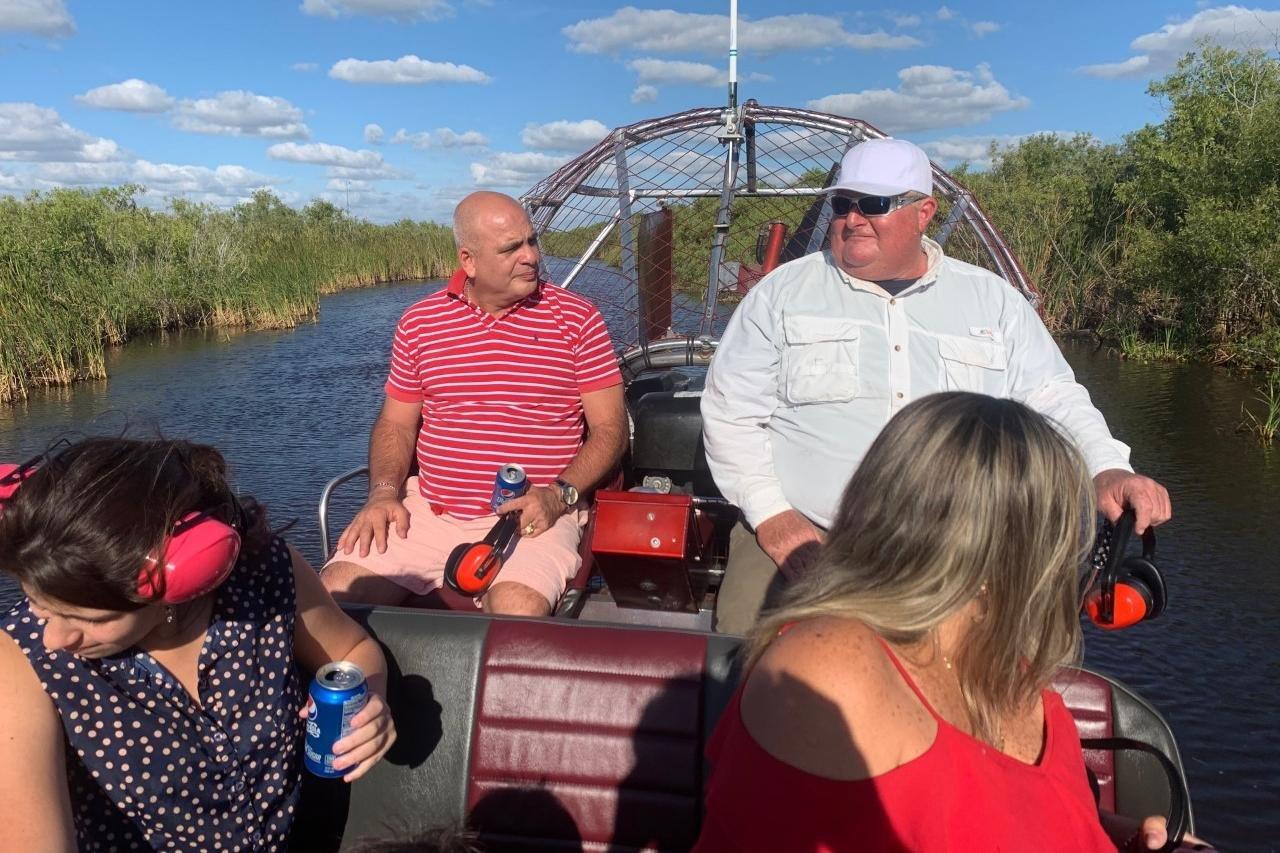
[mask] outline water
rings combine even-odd
[[[1160,620],[1117,634],[1087,633],[1087,663],[1122,679],[1161,709],[1179,738],[1201,832],[1227,850],[1280,850],[1280,740],[1274,721],[1280,691],[1280,447],[1268,454],[1249,437],[1234,432],[1253,387],[1241,378],[1204,366],[1134,364],[1073,344],[1066,353],[1118,436],[1132,445],[1139,469],[1166,484],[1174,497],[1175,519],[1160,530],[1158,556],[1170,586],[1171,607]],[[382,398],[391,329],[403,309],[437,285],[420,283],[351,291],[323,298],[319,323],[287,331],[240,333],[189,331],[138,342],[110,354],[108,381],[37,393],[27,403],[0,410],[0,460],[23,460],[63,433],[114,432],[129,424],[134,434],[163,433],[216,444],[229,458],[236,488],[264,499],[277,522],[298,518],[289,538],[313,561],[321,556],[314,511],[321,488],[335,474],[364,463],[368,432]],[[338,509],[350,511],[362,489],[356,487]],[[0,606],[13,597],[11,588],[0,588]]]

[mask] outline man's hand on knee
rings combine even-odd
[[[372,497],[356,515],[338,540],[337,551],[343,554],[350,554],[357,548],[360,557],[368,556],[371,542],[379,553],[386,553],[388,529],[393,524],[399,539],[407,538],[411,516],[403,502],[395,495]]]
[[[788,510],[764,520],[756,529],[756,538],[761,548],[774,562],[789,580],[797,579],[815,560],[823,540],[823,533],[797,510]]]

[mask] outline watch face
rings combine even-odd
[[[574,506],[578,501],[579,496],[576,487],[561,480],[558,484],[560,488],[560,493],[562,500],[567,506]]]

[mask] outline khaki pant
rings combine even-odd
[[[759,546],[753,533],[740,522],[731,532],[728,561],[718,595],[713,623],[715,632],[744,635],[754,626],[761,610],[776,607],[786,586],[786,580],[773,561]]]

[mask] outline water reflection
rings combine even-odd
[[[1235,433],[1242,403],[1251,402],[1253,384],[1223,371],[1192,365],[1144,365],[1117,360],[1083,345],[1068,345],[1065,352],[1119,437],[1132,445],[1138,469],[1166,483],[1174,497],[1175,517],[1159,534],[1159,559],[1170,585],[1171,607],[1160,620],[1114,635],[1088,630],[1086,656],[1091,665],[1122,678],[1160,708],[1175,728],[1188,769],[1201,830],[1225,849],[1257,848],[1274,844],[1280,741],[1272,720],[1280,695],[1280,450],[1268,453],[1247,436]],[[403,309],[439,284],[418,283],[346,292],[323,298],[319,322],[285,332],[186,331],[148,339],[110,354],[110,381],[38,392],[21,405],[0,409],[0,460],[25,459],[65,432],[160,432],[216,444],[228,456],[237,488],[265,500],[276,519],[299,518],[291,538],[313,561],[321,557],[314,511],[321,488],[332,475],[365,461],[368,431],[383,396],[391,330]],[[358,490],[339,503],[339,514],[353,510]],[[692,300],[680,308],[686,320],[702,312]],[[631,317],[613,316],[610,323],[631,323]],[[590,295],[590,275],[581,289]]]

